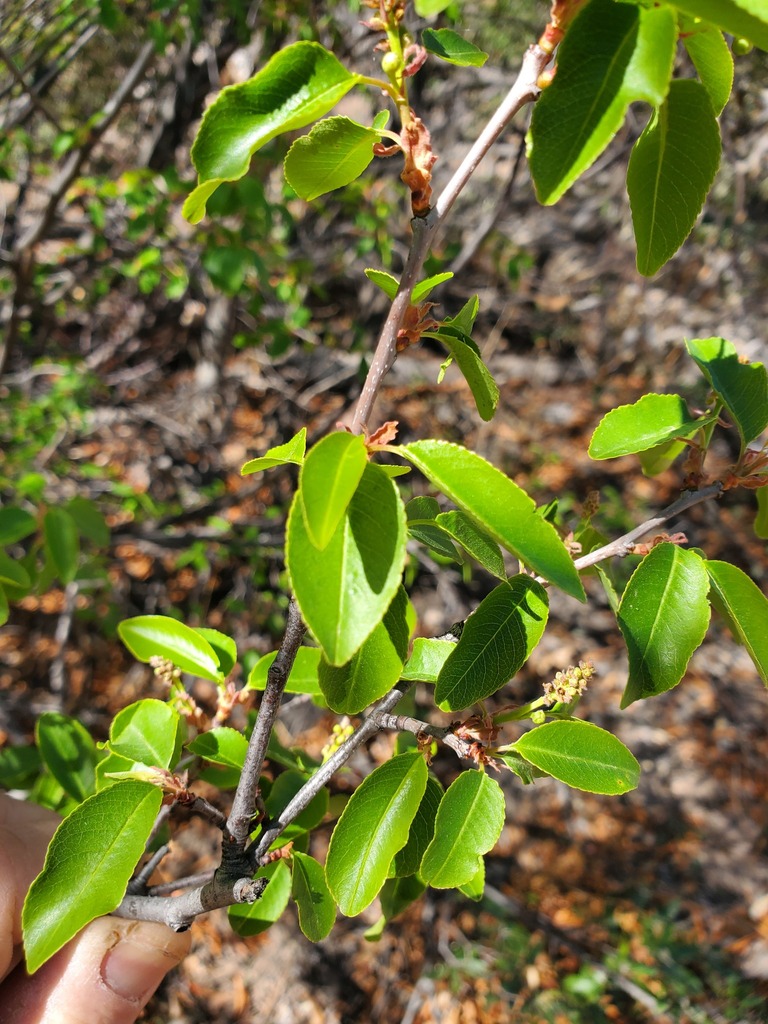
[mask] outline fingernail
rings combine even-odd
[[[107,953],[101,963],[101,976],[106,985],[114,992],[122,998],[133,1001],[139,1001],[155,989],[173,962],[165,949],[135,941],[133,937],[126,937]]]

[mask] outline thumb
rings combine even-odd
[[[166,973],[189,951],[190,933],[176,933],[161,924],[104,917],[91,922],[73,941],[32,976],[27,975],[21,965],[0,987],[5,1024],[133,1024]]]

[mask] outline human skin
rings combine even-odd
[[[47,846],[60,819],[53,813],[34,804],[22,802],[0,792],[0,1023],[5,1024],[133,1024],[166,973],[179,963],[190,947],[190,933],[177,934],[161,924],[104,917],[94,921],[31,977],[24,968],[21,945],[21,910],[26,892],[43,865]]]

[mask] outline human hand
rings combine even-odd
[[[175,933],[164,925],[106,917],[94,921],[32,976],[28,976],[21,961],[21,907],[30,884],[42,868],[47,846],[59,822],[57,815],[34,804],[20,802],[0,792],[0,1021],[4,1024],[133,1024],[166,973],[189,951],[190,933]]]

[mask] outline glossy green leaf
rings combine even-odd
[[[342,431],[333,433],[325,437],[311,449],[301,469],[299,481],[299,490],[307,535],[314,546],[321,552],[326,548],[345,514],[367,465],[367,454],[363,437]]]
[[[469,883],[476,875],[480,867],[482,856],[491,850],[500,836],[504,821],[505,808],[504,797],[499,784],[480,771],[463,771],[447,790],[438,809],[434,836],[424,855],[420,872],[422,879],[434,888],[452,888]]]
[[[277,819],[284,809],[307,782],[310,776],[303,772],[291,769],[278,775],[274,782],[265,803],[269,818]],[[329,796],[327,788],[322,788],[294,820],[293,824],[300,830],[309,831],[319,825],[328,813]]]
[[[418,283],[413,288],[411,294],[411,303],[417,304],[426,300],[433,289],[443,283],[453,278],[453,272],[448,271],[429,276]]]
[[[236,904],[228,908],[228,920],[233,930],[243,938],[263,933],[282,916],[290,899],[292,884],[291,874],[287,864],[283,859],[268,865],[258,872],[258,877],[267,877],[268,884],[260,899],[251,904]]]
[[[142,699],[121,710],[114,718],[110,727],[109,742],[110,750],[124,758],[167,769],[173,768],[178,759],[182,743],[186,735],[186,725],[177,711],[162,701],[155,699]]]
[[[374,128],[362,125],[346,117],[339,116],[324,119],[312,128],[309,134],[296,140],[291,147],[284,161],[284,172],[287,181],[301,199],[309,201],[348,184],[360,177],[374,158],[373,146],[380,141],[381,133]]]
[[[142,854],[162,801],[162,794],[155,786],[140,782],[120,782],[90,797],[77,807],[59,826],[48,850],[43,871],[34,881],[25,900],[22,917],[27,967],[32,974],[94,918],[109,913],[119,905],[133,871]]]
[[[243,766],[248,747],[247,741],[241,732],[229,727],[219,727],[200,734],[187,746],[188,750],[210,762],[241,770]]]
[[[461,636],[439,674],[435,691],[435,701],[442,711],[461,710],[496,692],[516,674],[540,640],[548,618],[548,601],[545,589],[530,577],[521,574],[498,586],[483,600],[466,622]]]
[[[594,432],[589,447],[589,455],[596,460],[612,458],[648,450],[676,438],[691,436],[701,424],[701,420],[690,415],[684,400],[677,395],[646,394],[634,404],[621,406],[608,412],[601,420]]]
[[[406,619],[407,596],[401,587],[381,622],[375,628],[349,662],[341,666],[333,666],[321,658],[318,671],[319,684],[324,698],[330,708],[340,714],[355,714],[367,707],[390,690],[400,678],[407,655],[409,635]]]
[[[708,94],[716,117],[721,113],[729,99],[733,83],[734,71],[733,57],[721,31],[712,24],[689,17],[682,16],[681,21],[681,39],[695,67],[700,80]]]
[[[98,755],[94,741],[81,723],[70,717],[54,711],[47,711],[40,716],[35,726],[36,741],[41,755],[48,769],[65,791],[80,803],[95,792],[95,767]]]
[[[376,464],[368,463],[355,493],[330,542],[321,552],[313,544],[307,532],[300,497],[294,499],[287,526],[286,558],[292,588],[304,619],[322,648],[329,663],[340,666],[348,662],[384,616],[399,586],[406,555],[405,514],[396,486]]]
[[[584,791],[608,795],[620,795],[637,787],[641,766],[622,742],[612,734],[590,723],[574,719],[550,722],[529,731],[513,745],[514,749],[533,765],[567,785]]]
[[[471,516],[501,545],[548,580],[579,600],[585,600],[585,595],[571,556],[553,526],[538,515],[533,500],[514,482],[480,456],[458,445],[438,440],[425,440],[400,447],[399,453],[414,465],[439,489]]]
[[[739,568],[727,562],[709,560],[705,562],[711,585],[710,599],[716,610],[722,615],[735,639],[745,647],[764,683],[768,686],[768,600],[755,583]]]
[[[416,13],[419,17],[426,18],[432,17],[440,13],[450,5],[451,0],[414,0],[414,8]]]
[[[293,464],[302,465],[305,456],[307,431],[306,427],[302,427],[300,431],[286,443],[269,449],[263,456],[252,459],[245,463],[241,469],[241,475],[247,475],[278,466]]]
[[[318,670],[321,654],[319,648],[299,647],[286,684],[285,692],[320,695],[320,688],[318,678]],[[247,687],[258,690],[263,690],[266,686],[268,671],[275,659],[277,652],[272,652],[259,659],[250,672],[247,683]]]
[[[761,539],[768,539],[768,486],[758,489],[755,493],[757,504],[757,514],[754,523],[754,527],[755,535]]]
[[[234,639],[214,629],[206,627],[193,627],[195,632],[204,638],[211,646],[219,663],[219,670],[222,677],[226,678],[235,666],[237,659],[237,649]]]
[[[37,521],[34,516],[22,509],[12,506],[0,508],[0,545],[9,545],[24,539],[35,532],[37,528]]]
[[[372,268],[366,268],[364,272],[366,276],[384,292],[391,301],[395,298],[399,285],[399,281],[390,273]]]
[[[697,554],[669,543],[661,543],[652,549],[635,570],[626,587],[619,608],[618,623],[627,644],[629,661],[629,676],[620,707],[625,708],[635,701],[665,692],[678,684],[682,678],[692,654],[702,642],[709,623],[710,613],[707,597],[709,586],[707,572],[703,561]]]
[[[414,640],[411,654],[402,670],[401,678],[405,680],[430,682],[435,683],[447,659],[455,649],[456,645],[453,641],[425,638],[418,638]]]
[[[688,351],[724,404],[736,424],[742,439],[742,449],[753,440],[760,436],[768,424],[768,376],[763,362],[745,363],[740,361],[737,351],[731,342],[719,337],[686,341]]]
[[[24,590],[28,589],[31,585],[31,580],[27,571],[21,563],[7,555],[4,551],[0,550],[0,585],[7,585]]]
[[[66,510],[73,519],[80,534],[100,547],[106,547],[110,541],[110,530],[102,514],[93,502],[80,496],[76,496],[67,503]]]
[[[139,661],[148,662],[152,657],[159,656],[168,659],[183,671],[216,682],[223,681],[223,675],[219,668],[219,660],[211,644],[194,629],[167,616],[159,615],[144,615],[125,620],[118,625],[118,634],[125,645]]]
[[[299,925],[303,934],[311,941],[316,942],[320,941],[330,933],[336,918],[336,908],[325,878],[323,867],[310,856],[294,851],[293,856],[292,894],[298,908]]]
[[[326,877],[333,896],[343,913],[348,916],[356,916],[371,903],[385,882],[389,867],[395,855],[407,843],[410,826],[421,802],[427,783],[427,768],[420,753],[404,753],[393,758],[376,769],[357,788],[344,809],[331,837],[326,864]]]
[[[43,530],[45,539],[46,549],[60,579],[65,584],[73,581],[76,575],[80,552],[78,531],[74,521],[70,515],[62,508],[50,508],[45,514],[43,521]]]
[[[675,254],[689,235],[700,213],[719,166],[721,148],[719,128],[708,94],[701,84],[692,80],[677,80],[671,83],[667,99],[654,113],[633,149],[627,172],[627,188],[630,200],[637,251],[637,268],[642,275],[651,276]]]
[[[748,39],[763,50],[768,50],[768,11],[764,0],[675,0],[675,6],[680,10],[714,24],[731,35]]]
[[[667,95],[677,39],[676,19],[672,8],[666,5],[651,9],[605,0],[591,0],[571,24],[558,51],[557,74],[551,85],[543,91],[534,108],[528,139],[529,163],[539,201],[546,205],[554,204],[605,149],[623,122],[629,104],[638,100],[660,106]]]
[[[466,883],[458,887],[459,891],[473,901],[478,902],[483,898],[485,886],[485,861],[481,860],[479,867],[475,875]]]
[[[488,58],[488,54],[484,52],[454,31],[449,29],[425,29],[422,34],[422,43],[427,51],[447,62],[457,66],[472,66],[479,67],[484,65]]]
[[[499,400],[499,389],[490,372],[483,362],[478,348],[471,338],[452,326],[446,325],[436,332],[425,332],[424,337],[437,339],[448,349],[470,388],[479,413],[483,420],[488,421],[493,418]]]
[[[199,183],[184,204],[183,215],[195,224],[204,216],[207,201],[220,183],[239,179],[247,173],[253,153],[276,135],[301,128],[323,116],[359,81],[361,77],[347,71],[334,55],[317,43],[302,41],[286,47],[273,56],[263,68],[247,82],[225,88],[205,113],[191,152]]]
[[[506,580],[506,573],[502,554],[496,542],[477,526],[473,519],[462,511],[451,511],[438,514],[435,522],[467,551],[469,555],[494,576]]]
[[[415,816],[411,824],[407,843],[395,856],[389,868],[389,876],[402,876],[413,875],[418,871],[425,852],[434,835],[437,812],[444,793],[442,786],[434,776],[429,775],[424,793]]]

